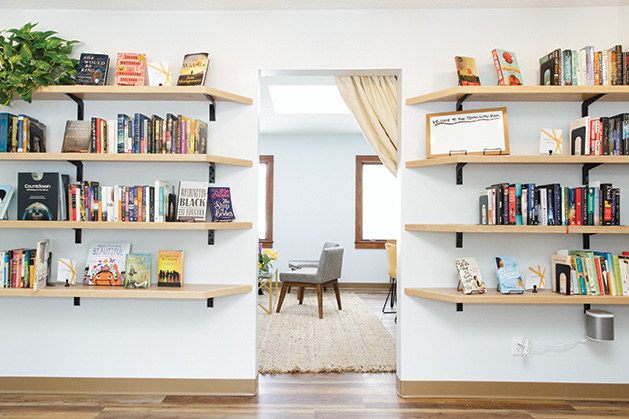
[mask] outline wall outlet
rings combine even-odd
[[[528,341],[525,337],[519,336],[517,337],[513,336],[512,339],[512,356],[527,356],[528,350],[528,345],[529,345]]]

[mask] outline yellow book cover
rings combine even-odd
[[[182,250],[176,250],[174,251],[158,251],[158,281],[157,285],[163,287],[181,287],[183,282],[184,255]]]
[[[178,86],[203,86],[205,83],[205,78],[210,59],[209,53],[205,52],[197,53],[186,54],[183,59],[182,68],[181,68],[177,83]]]

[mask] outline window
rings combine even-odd
[[[397,180],[382,164],[377,156],[356,156],[356,219],[355,248],[360,249],[384,249],[386,241],[397,237],[400,224],[400,204],[398,194]]]
[[[264,248],[273,248],[273,187],[274,165],[274,157],[271,155],[260,156],[259,169],[259,201],[258,205],[259,211],[258,228],[259,241]]]

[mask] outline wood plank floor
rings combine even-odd
[[[0,418],[131,419],[148,418],[325,418],[432,418],[446,419],[455,418],[488,419],[500,418],[519,419],[574,419],[611,417],[618,418],[629,418],[629,402],[611,402],[551,400],[536,401],[530,400],[454,399],[402,399],[395,393],[395,374],[294,374],[290,375],[260,375],[259,380],[259,394],[254,397],[225,397],[158,395],[146,396],[74,395],[24,394],[0,394]],[[356,290],[358,294],[383,321],[387,329],[395,335],[395,315],[380,313],[386,294],[380,291]]]

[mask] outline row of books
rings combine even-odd
[[[0,152],[46,152],[46,126],[35,118],[23,114],[15,115],[6,112],[0,114]]]
[[[484,225],[581,225],[604,226],[620,225],[620,189],[613,187],[611,183],[602,183],[595,181],[586,186],[572,188],[564,187],[557,183],[540,185],[533,184],[501,183],[488,186],[485,190],[480,192],[479,201],[479,224]]]
[[[594,295],[629,296],[629,252],[624,252],[620,255],[615,255],[610,252],[563,250],[551,256],[551,264],[552,286],[553,290],[563,294]]]
[[[587,116],[571,122],[569,127],[570,133],[570,155],[629,155],[629,113],[622,113],[614,116],[594,118]]]
[[[107,153],[197,154],[205,154],[207,149],[207,123],[201,120],[195,119],[180,115],[167,114],[165,118],[155,115],[149,117],[141,113],[136,113],[132,116],[118,113],[117,120],[108,120],[98,117],[93,117],[88,121],[81,121],[69,120],[66,124],[62,152]]]
[[[607,50],[597,50],[592,46],[586,46],[578,50],[564,49],[556,49],[543,56],[539,59],[540,69],[540,85],[567,85],[590,86],[597,85],[608,86],[629,84],[629,56],[627,52],[623,52],[621,45],[616,45]]]
[[[47,239],[38,242],[36,248],[23,248],[0,251],[0,282],[3,288],[32,288],[37,289],[45,287],[50,281],[51,258],[50,245],[50,241]]]
[[[116,65],[114,75],[113,85],[120,86],[147,86],[149,81],[151,86],[172,86],[172,80],[169,62],[147,62],[147,56],[143,53],[118,53],[116,57]],[[77,67],[77,76],[75,80],[75,85],[106,85],[110,61],[109,55],[97,53],[82,53],[79,59]],[[180,73],[176,85],[185,86],[204,85],[210,58],[207,52],[185,54]],[[148,72],[149,78],[148,83],[146,78]]]
[[[498,291],[503,294],[519,294],[525,292],[525,285],[522,278],[516,257],[494,257],[494,264],[496,271]],[[459,280],[457,289],[465,294],[483,293],[487,290],[480,270],[476,258],[472,257],[462,257],[454,259]]]

